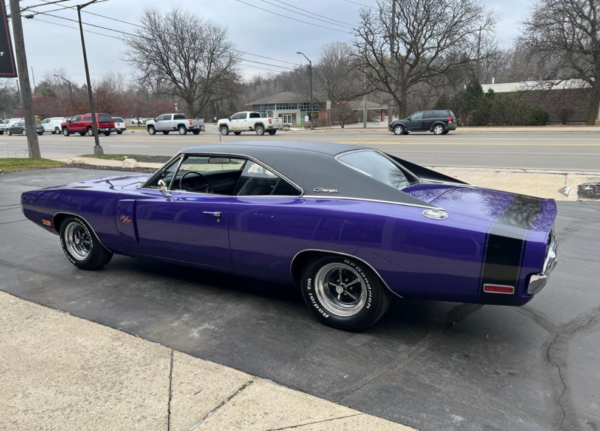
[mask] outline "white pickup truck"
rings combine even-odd
[[[218,129],[222,135],[227,135],[232,131],[235,135],[239,135],[243,132],[250,131],[255,131],[256,134],[261,136],[267,133],[270,135],[275,135],[276,131],[283,129],[283,123],[281,118],[261,118],[260,113],[256,112],[239,112],[228,118],[218,120]]]
[[[204,119],[187,119],[184,114],[163,114],[153,120],[146,121],[146,129],[150,135],[154,135],[158,132],[161,132],[167,136],[171,131],[178,131],[181,136],[191,132],[196,135],[205,129]]]

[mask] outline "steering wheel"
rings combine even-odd
[[[179,182],[180,186],[179,188],[187,191],[198,192],[202,191],[206,193],[212,193],[213,189],[208,179],[202,174],[198,172],[193,171],[189,171],[182,176]],[[198,181],[193,181],[191,187],[184,188],[183,185],[184,180],[189,174],[194,174],[198,176],[200,180],[204,181],[198,184],[193,184]]]

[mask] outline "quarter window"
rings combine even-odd
[[[411,182],[399,166],[380,153],[375,151],[358,151],[338,156],[338,161],[352,169],[364,175],[372,178],[382,183],[400,190],[410,185]]]
[[[245,166],[243,171],[236,186],[235,195],[240,196],[300,196],[300,191],[283,179],[264,167],[249,160]]]

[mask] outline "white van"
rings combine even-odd
[[[44,128],[44,132],[50,132],[53,134],[61,134],[61,124],[67,121],[67,118],[63,117],[54,117],[50,118],[43,119],[41,123]]]

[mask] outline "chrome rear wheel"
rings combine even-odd
[[[330,263],[322,267],[317,273],[315,279],[315,289],[318,299],[326,310],[330,313],[337,316],[344,317],[352,316],[360,312],[366,303],[367,295],[366,285],[360,275],[350,266],[344,263]]]

